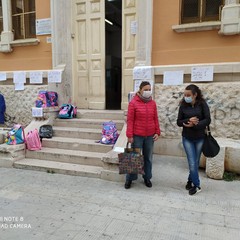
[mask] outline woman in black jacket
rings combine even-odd
[[[197,85],[191,84],[186,87],[184,93],[184,97],[180,104],[177,121],[177,125],[180,127],[183,127],[182,134],[182,142],[187,156],[189,168],[189,173],[188,180],[186,185],[186,189],[188,190],[190,195],[194,195],[196,193],[201,191],[199,176],[198,171],[199,167],[199,163],[202,150],[202,147],[204,140],[206,126],[210,124],[211,121],[209,108],[205,100],[203,99],[201,91]]]

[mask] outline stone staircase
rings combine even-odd
[[[104,163],[104,159],[109,158],[109,153],[113,152],[113,145],[105,145],[98,142],[101,138],[102,124],[103,122],[113,120],[116,124],[119,134],[124,126],[124,111],[96,110],[78,110],[77,118],[71,119],[55,119],[53,125],[53,138],[49,139],[43,139],[42,144],[42,149],[39,151],[32,151],[26,150],[26,155],[25,159],[19,160],[14,162],[13,167],[18,168],[45,171],[51,173],[58,173],[83,176],[100,178],[108,180],[121,180],[121,176],[119,176],[117,166],[111,159]]]

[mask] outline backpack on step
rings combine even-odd
[[[40,139],[38,130],[37,129],[33,129],[35,130],[28,132],[27,136],[26,137],[26,141],[27,149],[34,151],[37,150],[41,150],[41,146],[42,147]]]
[[[71,104],[62,104],[62,105],[59,112],[58,117],[59,118],[65,119],[69,119],[73,118],[77,116],[77,107]]]
[[[51,91],[47,91],[47,107],[51,107],[58,106],[58,96],[57,92]]]
[[[104,144],[115,144],[115,143],[117,140],[119,135],[117,130],[116,125],[113,121],[108,121],[110,122],[104,122],[102,128],[102,136],[100,142]]]
[[[19,124],[15,124],[11,130],[7,133],[5,143],[9,145],[13,145],[20,144],[25,142],[25,138],[24,131],[23,127]]]
[[[53,130],[52,125],[42,125],[43,126],[40,126],[39,131],[39,135],[41,142],[42,140],[42,138],[52,138],[53,134]]]
[[[50,107],[58,106],[58,96],[57,92],[49,91],[39,91],[37,98],[37,100],[35,102],[35,106],[39,108],[43,108]]]

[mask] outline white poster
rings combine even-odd
[[[15,83],[15,89],[16,91],[20,91],[24,90],[24,83],[20,83],[22,82],[18,83]]]
[[[43,115],[43,108],[41,108],[33,107],[32,110],[32,116],[35,117],[42,117]]]
[[[6,72],[0,72],[0,81],[5,81],[7,79]]]
[[[213,66],[208,66],[204,67],[192,67],[191,76],[191,81],[195,82],[196,81],[213,81]]]
[[[183,80],[184,72],[182,71],[165,71],[163,77],[163,85],[181,85],[183,84]]]
[[[17,71],[13,73],[13,82],[16,83],[26,83],[26,72],[22,71]]]
[[[60,70],[51,70],[53,71],[49,71],[48,74],[48,83],[61,83],[62,79],[62,71]]]
[[[132,35],[136,35],[137,33],[138,26],[137,21],[131,21],[131,26],[130,24],[131,32]]]
[[[152,80],[153,78],[153,68],[148,66],[143,66],[145,67],[134,67],[133,72],[133,79],[140,80],[138,79],[149,81],[147,80]]]
[[[43,72],[39,71],[34,71],[36,72],[29,72],[29,77],[31,85],[32,84],[39,84],[43,83]]]
[[[36,22],[36,35],[42,35],[51,34],[51,19],[49,18],[45,19],[37,19]]]

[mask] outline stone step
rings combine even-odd
[[[105,153],[91,152],[62,149],[52,148],[43,147],[40,151],[32,151],[26,150],[26,158],[28,158],[52,161],[69,163],[85,165],[97,166],[101,167],[103,166],[102,159],[105,155]]]
[[[76,118],[72,119],[55,119],[53,127],[57,126],[60,127],[67,127],[80,128],[84,128],[99,129],[100,133],[102,130],[102,125],[104,122],[111,121],[108,119],[85,119]],[[124,120],[115,120],[112,122],[116,123],[116,126],[119,131],[121,130],[124,124]]]
[[[43,160],[35,159],[25,159],[14,162],[14,166],[15,168],[32,170],[43,171],[51,173],[68,174],[68,175],[81,176],[96,178],[101,178],[101,173],[103,169],[102,167],[91,166],[75,164],[70,163],[56,162]]]
[[[113,147],[113,145],[110,145],[102,144],[91,139],[68,138],[63,137],[54,137],[50,139],[44,138],[42,140],[42,145],[43,147],[52,148],[65,149],[69,150],[84,151],[90,152],[105,153],[109,152]]]
[[[94,110],[82,109],[78,109],[77,114],[77,118],[92,119],[101,119],[118,120],[124,120],[124,111],[122,110]]]
[[[70,127],[63,127],[53,126],[53,135],[57,137],[63,137],[87,139],[100,140],[101,138],[101,129],[84,128]]]

